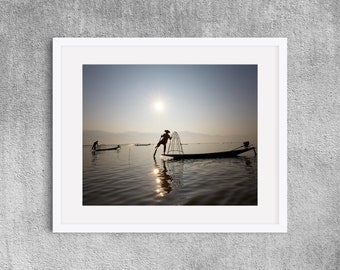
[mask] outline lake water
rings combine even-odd
[[[257,205],[257,158],[252,150],[236,158],[229,158],[189,160],[178,161],[172,160],[165,160],[161,158],[162,146],[159,148],[155,160],[153,157],[154,145],[146,146],[122,145],[120,150],[97,152],[92,155],[91,146],[83,146],[83,205]],[[240,143],[226,143],[224,144],[195,144],[183,145],[184,153],[190,153],[215,152],[231,150],[242,144]],[[106,144],[105,148],[110,146]]]

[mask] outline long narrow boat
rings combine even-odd
[[[148,144],[135,144],[135,146],[147,146],[152,145],[150,143]]]
[[[117,147],[110,148],[106,148],[100,149],[92,150],[93,152],[104,151],[112,150],[116,150],[120,148],[119,144]]]
[[[254,147],[247,147],[247,148],[236,150],[227,151],[221,152],[205,153],[191,154],[164,154],[161,156],[170,157],[171,157],[176,160],[183,159],[197,159],[216,158],[234,157],[238,156],[238,155],[246,152],[252,150],[256,153]]]

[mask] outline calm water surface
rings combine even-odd
[[[161,158],[162,147],[159,148],[155,160],[153,157],[154,145],[144,146],[122,145],[120,151],[105,151],[92,154],[90,146],[83,146],[83,205],[90,205],[257,205],[257,159],[252,151],[248,152],[237,158],[230,158],[191,160],[178,161],[170,160],[165,160]],[[183,145],[184,153],[194,153],[211,152],[231,150],[242,144],[226,143],[228,144],[195,144]]]

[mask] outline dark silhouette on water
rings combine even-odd
[[[166,145],[169,138],[171,141],[172,137],[169,135],[170,131],[168,130],[163,131],[165,132],[165,133],[161,135],[160,139],[155,148],[154,155],[155,156],[159,146],[162,144],[164,148],[163,149],[163,154],[165,154],[166,150]]]
[[[156,179],[158,186],[157,190],[156,190],[159,196],[163,196],[166,194],[170,193],[173,189],[171,182],[173,181],[172,176],[168,174],[168,170],[166,166],[166,164],[164,160],[162,160],[163,165],[163,169],[161,169],[159,165],[158,165],[156,160],[154,157],[155,164],[155,168],[154,173],[157,177]]]
[[[183,152],[180,154],[163,154],[164,157],[170,157],[176,160],[185,159],[204,159],[221,158],[236,157],[240,154],[253,150],[256,157],[256,151],[254,146],[249,144],[249,142],[248,141],[243,143],[243,145],[232,150],[228,151],[218,152],[204,153],[188,154],[184,154]]]
[[[120,148],[120,145],[115,146],[117,147],[105,148],[100,148],[102,147],[98,148],[98,145],[99,147],[98,141],[95,141],[93,144],[93,145],[91,149],[92,154],[94,154],[99,151],[117,150],[121,149]]]
[[[95,152],[102,151],[115,150],[119,150],[120,149],[120,145],[115,146],[117,147],[106,148],[102,148],[94,150],[97,151]]]
[[[97,150],[98,144],[98,140],[94,142],[92,147],[91,150]]]
[[[138,143],[134,145],[137,146],[148,146],[152,144],[148,143],[150,144],[142,144]]]

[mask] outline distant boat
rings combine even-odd
[[[148,146],[152,144],[150,144],[135,144],[135,146]]]
[[[92,148],[92,152],[104,151],[115,150],[120,149],[120,148],[119,144],[118,146],[111,148],[107,148],[93,150]]]

